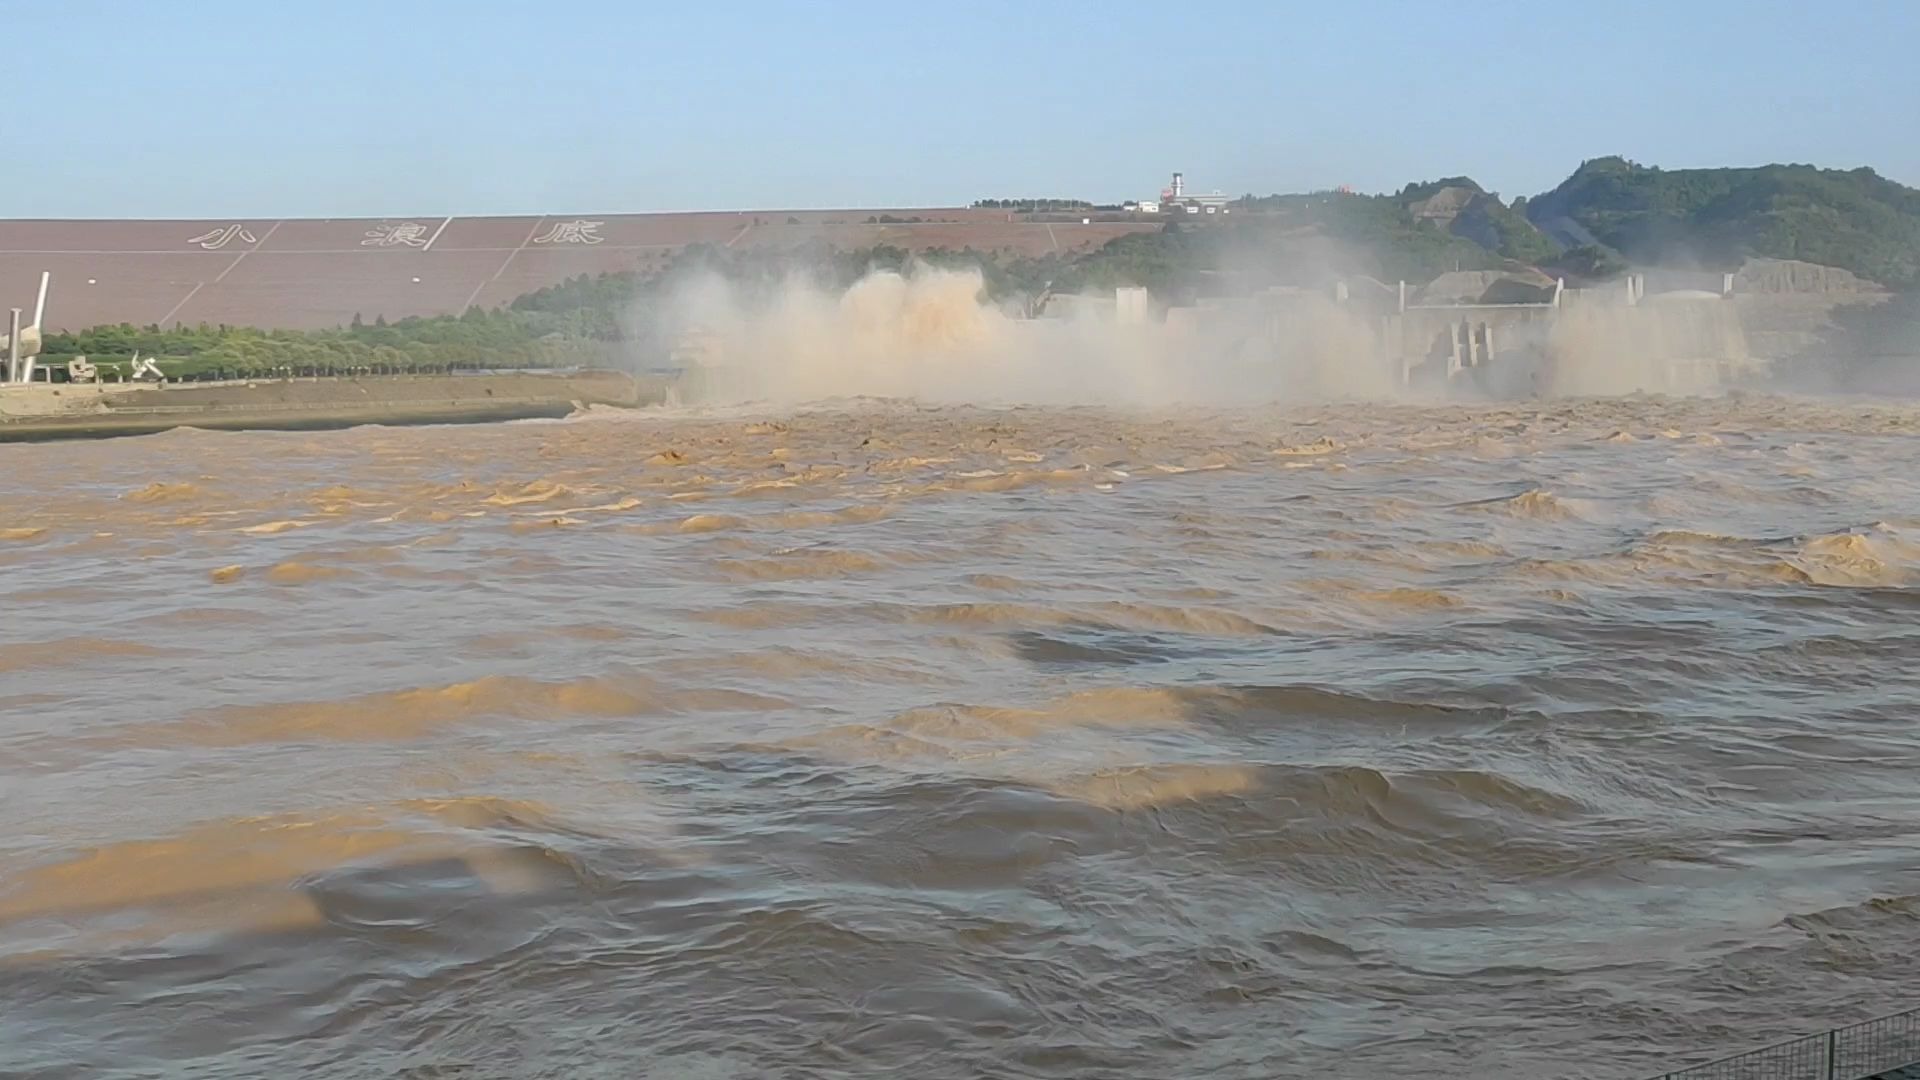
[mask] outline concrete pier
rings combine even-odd
[[[1406,283],[1400,283],[1394,311],[1384,315],[1380,341],[1390,354],[1383,360],[1401,384],[1473,378],[1484,383],[1563,393],[1686,392],[1717,386],[1723,369],[1741,368],[1750,361],[1737,307],[1720,296],[1695,292],[1647,294],[1643,276],[1635,274],[1615,286],[1597,290],[1568,290],[1558,281],[1538,302],[1500,303],[1408,304]]]

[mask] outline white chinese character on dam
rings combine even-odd
[[[600,221],[575,220],[570,222],[557,222],[543,235],[534,239],[533,244],[599,244],[606,238],[599,236],[597,230],[605,223]]]
[[[256,239],[244,225],[234,224],[211,230],[201,235],[189,239],[187,243],[196,245],[207,250],[218,250],[226,246],[237,238],[242,242],[249,245],[257,243]]]
[[[424,248],[429,242],[427,226],[418,223],[408,222],[395,225],[382,224],[366,231],[360,246],[381,247],[407,246]]]

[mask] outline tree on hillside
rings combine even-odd
[[[1731,267],[1747,256],[1801,259],[1843,268],[1892,288],[1920,286],[1920,192],[1881,177],[1871,169],[1831,170],[1805,165],[1770,165],[1752,168],[1669,170],[1646,167],[1616,156],[1589,160],[1552,191],[1530,200],[1525,212],[1537,225],[1564,222],[1634,261],[1703,263]]]

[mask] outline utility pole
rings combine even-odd
[[[18,381],[20,364],[20,341],[22,308],[10,308],[6,374],[6,382],[10,383]]]

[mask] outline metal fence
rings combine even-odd
[[[1663,1074],[1658,1080],[1863,1080],[1920,1063],[1920,1007],[1708,1063]]]

